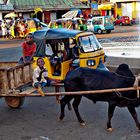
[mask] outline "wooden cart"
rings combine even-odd
[[[14,108],[18,108],[22,105],[23,105],[25,97],[28,96],[32,96],[37,97],[42,95],[39,94],[32,94],[36,89],[29,85],[32,85],[32,73],[33,71],[31,62],[23,65],[18,65],[17,62],[0,62],[0,98],[3,97],[4,97],[6,102],[9,107]],[[58,98],[61,95],[70,95],[75,94],[73,95],[86,94],[93,94],[100,93],[113,92],[117,90],[120,91],[135,90],[139,90],[140,88],[140,87],[136,88],[132,87],[128,88],[116,89],[98,90],[94,91],[89,91],[71,92],[59,92],[59,88],[64,85],[62,84],[64,83],[55,83],[51,85],[55,88],[55,92],[51,93],[45,93],[46,96],[54,96],[58,97],[56,99],[58,100]],[[136,69],[132,71],[135,73],[140,72],[140,69]]]
[[[11,94],[18,92],[22,92],[22,87],[28,84],[31,84],[32,80],[32,67],[30,63],[22,65],[18,65],[18,63],[16,62],[0,62],[0,97],[4,97],[3,96],[4,95],[5,100],[8,105],[9,106],[13,108],[19,108],[24,102],[24,97],[10,96],[5,96]]]
[[[33,64],[29,63],[22,65],[18,65],[18,63],[16,62],[0,62],[0,98],[3,97],[4,97],[6,102],[9,107],[14,108],[18,108],[22,105],[23,105],[25,97],[28,96],[33,96],[37,97],[42,95],[35,93],[37,94],[32,93],[36,91],[36,89],[32,87],[32,74],[33,72],[32,65]],[[58,83],[56,82],[51,84],[51,87],[53,87],[55,92],[59,92],[60,87],[63,86],[63,83]],[[59,101],[59,96],[56,96],[56,99],[58,103]],[[54,94],[53,95],[54,97]]]

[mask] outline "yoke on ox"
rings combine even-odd
[[[127,64],[121,64],[117,69],[115,73],[112,72],[95,69],[85,68],[78,68],[74,70],[69,72],[66,77],[64,84],[65,84],[65,90],[66,92],[71,91],[80,91],[97,90],[108,89],[123,88],[132,87],[135,81],[135,77],[129,68]],[[65,95],[61,100],[61,109],[60,120],[64,119],[65,114],[64,109],[65,109],[65,105],[71,101],[73,99],[74,99],[73,103],[73,107],[76,114],[78,121],[82,124],[80,125],[85,125],[85,123],[80,114],[79,111],[78,107],[80,103],[82,96],[84,96],[89,99],[96,103],[96,101],[104,101],[108,102],[109,106],[108,107],[108,112],[107,129],[108,131],[112,131],[111,121],[116,106],[123,107],[127,107],[133,118],[139,131],[140,131],[140,124],[138,120],[137,115],[135,108],[139,106],[140,104],[140,98],[137,98],[137,93],[136,89],[131,91],[115,92],[99,94],[95,94],[75,95]]]

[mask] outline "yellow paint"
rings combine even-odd
[[[103,49],[95,52],[87,53],[81,53],[79,57],[80,59],[80,67],[88,67],[96,69],[98,66],[101,58],[102,60],[103,64],[105,60],[104,59],[104,54],[105,56]],[[95,60],[95,65],[93,66],[88,66],[87,63],[88,60]]]
[[[113,6],[111,5],[113,4],[100,4],[102,5],[98,5],[98,10],[111,10]]]
[[[88,0],[79,0],[82,2],[88,2]]]
[[[132,18],[136,18],[137,13],[136,8],[136,2],[133,2],[132,5]]]
[[[60,80],[64,80],[66,75],[70,68],[70,65],[72,61],[70,60],[65,61],[60,64],[61,66],[61,75],[59,76],[52,75],[54,74],[54,70],[53,66],[52,66],[49,58],[47,57],[43,58],[43,59],[45,63],[44,67],[48,70],[48,77],[51,79]],[[33,69],[35,69],[37,66],[36,62],[38,58],[39,57],[34,57]]]
[[[34,15],[38,13],[39,12],[43,12],[43,10],[39,7],[38,7],[34,9],[34,13],[35,11]]]
[[[117,15],[122,16],[122,8],[117,8]]]

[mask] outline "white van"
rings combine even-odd
[[[111,16],[99,16],[97,17],[93,17],[87,21],[87,30],[92,31],[96,33],[99,33],[100,34],[104,32],[105,31],[107,33],[111,33],[111,30],[114,30],[114,26],[113,21]]]

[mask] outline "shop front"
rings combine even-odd
[[[114,3],[106,3],[108,4],[104,4],[98,5],[98,9],[103,17],[104,16],[110,15],[111,17],[111,15],[115,16],[115,14]]]

